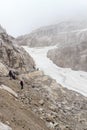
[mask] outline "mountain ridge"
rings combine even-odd
[[[55,25],[43,27],[38,29],[34,31],[29,34],[22,36],[18,37],[17,40],[19,43],[20,44],[25,43],[25,45],[28,45],[32,47],[39,46],[45,46],[58,44],[59,45],[60,43],[63,44],[77,42],[79,43],[82,39],[83,42],[86,38],[87,33],[85,29],[86,27],[87,29],[87,22],[83,23],[85,22],[62,22],[60,23]],[[83,33],[82,34],[80,30],[84,30],[85,32]],[[84,39],[83,37],[84,34]]]
[[[32,32],[31,34],[20,37],[16,39],[19,44],[27,45],[31,47],[37,47],[52,46],[57,45],[58,49],[53,50],[48,53],[48,56],[55,64],[60,66],[61,67],[68,68],[66,67],[71,68],[75,70],[80,70],[87,71],[87,66],[86,68],[87,60],[86,61],[87,53],[87,22],[83,22],[85,21],[81,22],[62,22],[56,25],[49,26],[43,27]]]

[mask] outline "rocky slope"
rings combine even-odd
[[[6,34],[5,32],[3,38],[3,33],[1,33],[0,36],[2,41],[0,49],[1,49],[0,58],[0,129],[9,130],[61,130],[86,130],[87,128],[87,97],[85,97],[80,94],[62,87],[61,85],[56,83],[56,81],[45,75],[42,71],[36,70],[32,71],[34,63],[34,62],[30,56],[21,48],[12,44],[12,43],[14,39]],[[11,79],[7,76],[9,68],[10,69],[14,69],[15,73],[17,70],[17,79],[15,80]],[[24,82],[24,88],[22,91],[19,83],[19,79],[22,79]],[[2,123],[3,123],[9,127],[4,129]],[[20,64],[21,60],[23,61],[22,64]],[[8,40],[10,37],[10,41]],[[14,60],[14,56],[16,57]],[[4,39],[7,38],[6,40]]]
[[[32,109],[32,111],[38,115],[42,119],[43,119],[48,127],[48,128],[56,130],[58,129],[63,130],[80,130],[87,129],[87,98],[86,98],[79,94],[62,87],[62,86],[58,84],[53,80],[49,77],[44,75],[39,72],[38,72],[37,77],[35,72],[31,75],[26,75],[27,79],[25,82],[30,85],[29,90],[28,90],[21,95],[22,102],[25,104],[27,104],[28,107]],[[28,77],[30,77],[30,81],[29,82]]]
[[[20,79],[22,80],[21,74],[31,72],[29,71],[34,71],[33,66],[35,65],[33,60],[24,50],[24,49],[17,46],[13,45],[13,42],[14,38],[10,36],[6,33],[2,27],[0,27],[0,130],[37,130],[49,130],[43,121],[38,117],[34,114],[32,112],[30,109],[26,109],[27,106],[23,104],[20,100],[20,93],[22,93],[21,89],[19,88],[21,87],[19,81],[20,83]],[[10,77],[9,79],[8,74],[9,70],[13,70],[15,72],[16,78],[15,80],[10,80]]]
[[[75,92],[62,87],[49,77],[44,75],[41,71],[36,71],[25,74],[22,74],[18,76],[24,79],[24,89],[20,90],[19,80],[9,80],[9,77],[0,77],[1,84],[0,87],[1,88],[3,84],[8,87],[12,89],[13,91],[17,93],[18,97],[16,98],[12,93],[11,95],[8,91],[1,89],[0,90],[0,121],[8,125],[13,129],[11,130],[28,130],[26,129],[33,130],[35,129],[38,130],[80,130],[87,129],[87,98]]]
[[[1,34],[0,32],[0,73],[1,73],[5,74],[2,72],[6,70],[7,73],[7,70],[11,68],[15,69],[15,71],[18,71],[20,73],[28,71],[32,69],[33,69],[34,62],[32,58],[24,51],[25,50],[17,46],[13,45],[13,42],[14,38],[10,36],[5,32],[0,30]],[[2,69],[3,68],[5,69]]]
[[[10,77],[0,77],[0,83],[1,81],[0,86],[0,122],[2,122],[7,125],[11,127],[9,128],[12,128],[12,130],[36,130],[34,129],[39,130],[49,130],[46,126],[44,122],[45,121],[42,121],[39,117],[34,114],[33,113],[27,106],[27,105],[22,103],[22,101],[20,101],[20,94],[22,94],[23,93],[20,88],[19,81],[17,80],[13,80],[13,81],[8,78]],[[2,89],[2,85],[5,85],[8,89],[9,91],[9,87],[11,89],[19,96],[17,97],[16,97],[10,92],[5,89]],[[26,91],[26,86],[25,84],[25,89],[22,91]],[[9,130],[5,128],[4,130]],[[2,128],[1,130],[3,130]]]

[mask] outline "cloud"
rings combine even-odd
[[[13,0],[15,1],[9,0],[0,0],[0,23],[6,28],[9,33],[15,36],[31,32],[32,30],[37,28],[41,26],[52,24],[54,24],[59,21],[66,20],[70,18],[70,19],[72,18],[73,19],[74,17],[78,19],[82,18],[86,18],[87,6],[87,1],[85,0]]]

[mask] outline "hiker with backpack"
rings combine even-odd
[[[16,79],[14,71],[13,73],[11,69],[9,72],[9,75],[10,79],[14,79],[15,80]]]
[[[24,84],[22,79],[20,82],[21,88],[22,90],[24,88]]]

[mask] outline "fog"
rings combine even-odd
[[[33,30],[38,28],[42,26],[54,24],[58,23],[62,21],[73,20],[86,20],[87,18],[86,11],[87,13],[87,0],[0,0],[0,24],[6,29],[9,34],[15,37],[29,33]]]

